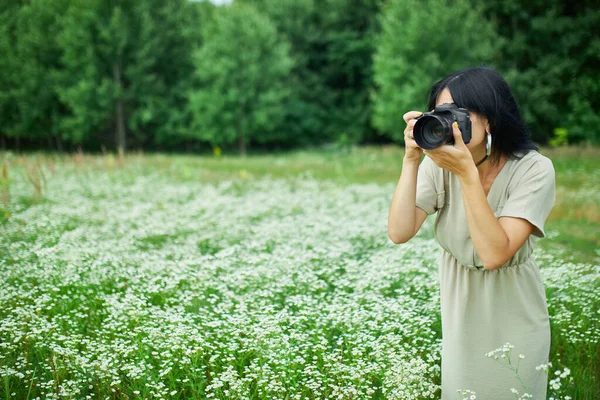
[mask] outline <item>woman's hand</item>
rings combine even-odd
[[[407,124],[407,125],[404,131],[405,149],[405,154],[404,159],[407,161],[420,161],[423,151],[417,144],[413,138],[413,129],[416,122],[415,118],[423,114],[422,112],[414,111],[409,111],[403,115],[403,118]]]
[[[436,165],[453,173],[460,178],[467,175],[475,166],[472,155],[463,140],[461,132],[456,121],[452,124],[454,140],[454,145],[443,145],[435,149],[422,151],[433,160]]]

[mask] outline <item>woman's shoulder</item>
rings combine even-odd
[[[551,159],[535,150],[530,150],[525,154],[521,153],[517,153],[512,156],[513,162],[515,166],[515,170],[520,170],[524,172],[533,168],[541,170],[550,170],[554,171],[554,167]]]
[[[555,171],[551,159],[534,150],[532,150],[524,154],[519,154],[512,158],[512,163],[511,170],[509,174],[509,185],[512,186],[524,184],[535,184],[543,182],[545,184],[554,184],[555,176]]]

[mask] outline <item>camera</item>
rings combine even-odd
[[[471,122],[468,110],[457,106],[453,103],[444,103],[434,108],[433,112],[426,112],[416,118],[417,121],[413,129],[413,138],[420,147],[427,150],[435,149],[442,145],[454,143],[452,124],[457,121],[464,143],[469,143],[471,139]]]

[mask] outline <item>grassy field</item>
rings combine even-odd
[[[2,155],[6,162],[6,175],[0,183],[0,398],[132,399],[136,398],[301,399],[439,399],[440,367],[440,324],[437,273],[438,248],[432,234],[433,219],[428,219],[417,237],[406,245],[396,246],[387,238],[387,217],[391,197],[400,174],[402,151],[396,146],[305,151],[274,155],[252,155],[246,158],[150,154],[128,154],[122,167],[113,156]],[[557,399],[600,399],[600,149],[567,148],[541,151],[552,159],[557,173],[557,202],[545,227],[549,237],[539,241],[536,254],[547,292],[552,331],[550,395]]]

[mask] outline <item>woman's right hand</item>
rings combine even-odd
[[[403,118],[407,124],[407,125],[404,131],[405,147],[405,154],[404,159],[408,161],[420,161],[423,151],[418,145],[415,141],[413,137],[413,129],[416,122],[415,118],[423,114],[422,112],[414,111],[409,111],[403,115]]]

